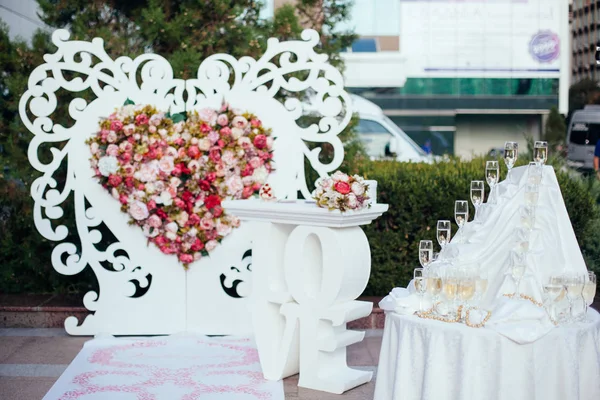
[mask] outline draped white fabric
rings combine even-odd
[[[600,315],[590,308],[589,316],[594,322],[557,327],[535,342],[521,345],[489,329],[470,328],[462,324],[443,322],[387,312],[374,400],[600,400]]]

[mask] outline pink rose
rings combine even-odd
[[[129,136],[135,133],[135,125],[133,124],[129,124],[125,126],[124,126],[123,130],[125,135],[128,136]]]
[[[112,120],[110,127],[111,131],[119,132],[123,127],[123,123],[119,120],[114,120],[113,122]]]
[[[129,213],[134,219],[139,221],[147,218],[149,213],[147,207],[143,202],[139,201],[133,201],[129,206]]]
[[[249,176],[253,174],[254,170],[250,164],[247,164],[244,169],[241,173],[242,176],[244,177]]]
[[[259,149],[262,149],[266,147],[267,145],[267,139],[265,135],[259,134],[261,135],[257,135],[254,139],[254,146]]]
[[[202,218],[200,222],[200,227],[204,230],[209,230],[214,228],[214,223],[212,219],[206,218]]]
[[[208,252],[210,252],[216,248],[218,244],[219,243],[215,240],[210,240],[206,243],[205,247]]]
[[[110,144],[107,148],[106,150],[106,154],[112,156],[118,156],[119,152],[119,148],[118,146],[114,144]]]
[[[252,167],[256,169],[264,164],[264,161],[258,157],[253,157],[249,162]]]
[[[196,214],[192,214],[190,215],[189,215],[187,223],[188,225],[193,226],[199,224],[201,220],[199,216]]]
[[[235,116],[232,121],[232,125],[237,128],[244,129],[248,125],[248,121],[245,117],[241,116]]]
[[[351,188],[349,184],[346,182],[340,181],[335,183],[334,188],[336,191],[344,195],[348,194],[350,192]]]
[[[157,215],[153,215],[148,218],[148,225],[154,228],[158,228],[162,226],[162,220]]]
[[[148,209],[150,210],[154,210],[157,206],[155,201],[154,200],[150,200],[147,204]]]
[[[187,153],[191,158],[198,159],[200,156],[200,149],[197,147],[199,146],[190,146],[188,149]]]
[[[207,137],[209,141],[213,144],[215,144],[219,139],[220,138],[218,133],[215,131],[211,131],[208,135]]]
[[[242,192],[242,198],[244,199],[248,198],[252,195],[254,191],[252,187],[248,186],[246,188],[245,186]]]
[[[160,114],[155,114],[150,117],[149,121],[148,121],[151,125],[156,126],[160,125],[161,122],[163,118],[164,117]]]
[[[355,194],[351,193],[347,196],[346,200],[346,204],[350,209],[354,209],[358,207],[358,200]]]
[[[185,207],[185,202],[181,199],[177,197],[177,198],[174,199],[175,206],[181,209]]]
[[[216,163],[220,161],[221,157],[220,148],[216,147],[217,148],[211,148],[209,153],[209,157],[212,161]]]
[[[135,123],[138,125],[143,125],[148,124],[149,119],[147,115],[145,114],[140,114],[135,117]]]
[[[262,122],[260,120],[256,119],[251,119],[250,123],[252,127],[254,127],[256,128],[261,126],[262,124]]]
[[[217,118],[217,124],[222,126],[226,126],[228,123],[229,122],[228,117],[226,114],[219,114]]]
[[[274,142],[274,138],[270,136],[267,139],[267,149],[272,149]]]
[[[228,150],[225,150],[222,155],[222,160],[225,164],[230,165],[232,165],[236,163],[236,160],[235,155],[232,151]]]
[[[223,212],[223,210],[221,206],[216,206],[212,209],[212,213],[215,218],[217,218],[221,216]]]
[[[203,108],[205,109],[201,109],[198,113],[199,118],[203,121],[211,125],[214,125],[217,121],[217,114],[215,110],[208,108]]]
[[[224,127],[219,131],[222,136],[227,136],[231,135],[232,132],[230,128],[228,127]]]
[[[194,261],[194,257],[192,255],[188,254],[179,254],[179,259],[182,263],[186,264],[190,263]]]
[[[110,143],[114,143],[117,139],[117,135],[114,131],[110,131],[107,136],[106,140]]]
[[[119,202],[124,205],[128,204],[128,196],[124,194],[121,194],[119,198]]]
[[[96,154],[98,151],[99,147],[98,143],[94,142],[93,141],[90,145],[90,150],[92,154]]]
[[[157,130],[156,126],[152,125],[148,127],[148,131],[151,133],[156,133],[157,131]]]
[[[240,137],[237,141],[238,145],[239,145],[244,149],[246,150],[250,148],[251,144],[251,140],[247,137],[243,136],[245,137]]]
[[[119,185],[122,181],[122,179],[120,176],[116,175],[110,175],[108,179],[108,183],[112,186],[115,187]]]
[[[217,233],[216,229],[212,229],[212,230],[207,231],[206,230],[205,235],[208,240],[213,240],[217,238],[218,237],[218,233]]]

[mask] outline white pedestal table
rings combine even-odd
[[[251,221],[255,233],[252,244],[253,275],[252,280],[252,313],[255,336],[263,372],[266,378],[276,380],[300,373],[298,386],[339,394],[371,380],[373,372],[350,369],[346,363],[346,346],[362,341],[365,333],[346,330],[346,323],[370,315],[373,303],[355,300],[364,290],[369,279],[371,262],[369,243],[360,226],[368,224],[387,210],[389,205],[375,203],[368,209],[355,212],[330,211],[304,201],[286,202],[270,202],[259,200],[237,200],[223,202],[224,208],[244,221]]]
[[[600,400],[600,314],[591,308],[588,314],[592,322],[557,327],[538,340],[528,344],[518,344],[490,329],[468,327],[462,324],[444,322],[387,312],[375,392],[375,400],[472,400],[476,399],[499,400]]]

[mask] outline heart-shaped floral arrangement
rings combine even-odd
[[[169,115],[149,105],[134,105],[129,101],[107,118],[102,120],[97,134],[87,141],[92,154],[91,163],[101,184],[122,204],[121,210],[131,216],[130,224],[139,225],[150,242],[154,243],[164,254],[176,254],[185,267],[214,249],[222,239],[241,223],[238,218],[226,214],[221,207],[221,201],[226,198],[240,199],[250,197],[259,191],[271,171],[273,139],[270,132],[254,114],[230,108],[226,103],[218,110],[208,108],[183,114]]]

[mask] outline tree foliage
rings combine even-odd
[[[559,112],[556,107],[552,107],[549,114],[547,121],[546,120],[545,132],[544,136],[546,141],[554,148],[565,143],[566,139],[567,130],[564,118]]]
[[[154,52],[166,58],[171,64],[176,77],[184,79],[194,77],[202,60],[213,53],[227,53],[237,58],[248,56],[258,58],[265,52],[268,37],[276,37],[282,40],[299,39],[302,29],[309,27],[318,30],[323,42],[320,51],[329,55],[334,67],[343,68],[338,52],[351,44],[355,37],[351,32],[339,32],[335,26],[349,17],[351,0],[301,0],[282,6],[275,11],[273,18],[266,19],[261,16],[262,2],[254,0],[139,0],[117,1],[95,0],[37,0],[40,8],[40,17],[51,29],[64,28],[71,32],[71,39],[88,41],[96,37],[102,37],[108,55],[114,59],[120,56],[134,57],[147,52]],[[60,276],[54,273],[50,279],[50,254],[53,244],[45,241],[34,228],[29,185],[39,174],[29,164],[26,153],[32,136],[22,124],[18,115],[19,100],[27,85],[28,77],[35,67],[43,63],[43,55],[56,52],[49,33],[40,31],[35,34],[31,42],[10,39],[6,26],[1,24],[0,31],[0,186],[4,195],[0,198],[0,261],[4,268],[0,277],[0,291],[52,291],[59,292],[88,290],[94,280]],[[57,92],[59,106],[54,121],[69,127],[67,107],[74,94]],[[349,157],[360,156],[360,148],[350,128],[341,135],[348,148]],[[332,155],[326,147],[320,155],[325,158]],[[77,97],[89,98],[90,93],[78,93]],[[73,221],[59,221],[71,227]],[[59,175],[58,186],[62,184]]]

